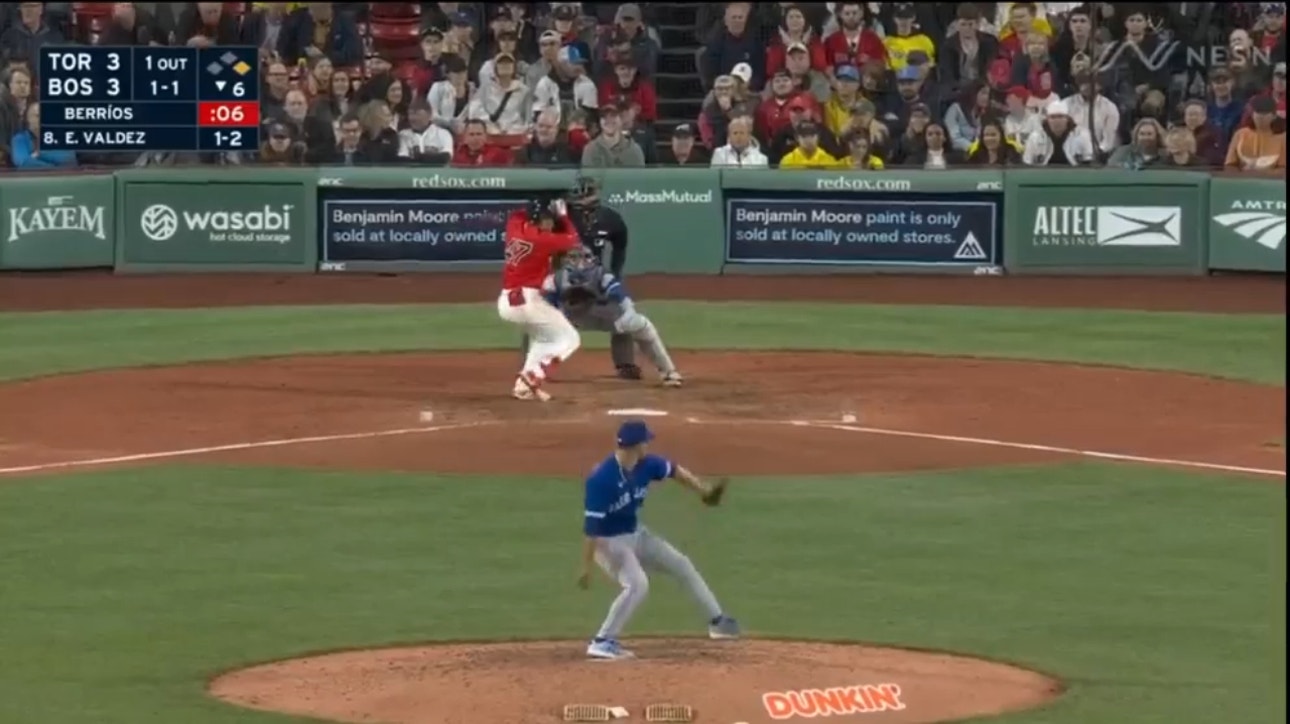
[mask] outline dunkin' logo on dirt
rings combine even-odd
[[[872,685],[868,684],[764,693],[762,697],[764,706],[770,717],[777,720],[789,719],[795,716],[809,718],[905,710],[900,686],[891,683]]]

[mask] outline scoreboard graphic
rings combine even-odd
[[[257,151],[260,143],[260,86],[257,49],[250,47],[91,47],[61,46],[41,48],[39,61],[41,111],[40,144],[43,148],[81,152],[214,152]]]

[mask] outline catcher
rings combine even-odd
[[[575,248],[566,254],[557,270],[547,278],[543,291],[547,301],[562,311],[567,319],[579,330],[596,331],[628,336],[659,371],[664,386],[679,387],[683,384],[683,377],[676,368],[656,328],[649,318],[637,311],[633,301],[620,281],[604,269],[597,258],[585,248]]]

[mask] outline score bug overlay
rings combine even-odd
[[[258,148],[260,119],[258,51],[249,47],[198,48],[141,46],[137,47],[51,47],[40,50],[40,95],[42,102],[40,142],[43,148],[81,152],[140,152],[253,151]]]

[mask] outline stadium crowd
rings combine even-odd
[[[1235,172],[1285,168],[1286,85],[1284,3],[457,3],[64,3],[8,2],[0,4],[0,154],[5,168],[20,170],[184,164],[411,164],[460,167],[529,166],[635,167],[653,165],[867,170],[988,166],[1224,167]],[[62,45],[255,45],[261,57],[262,146],[255,154],[78,154],[40,149],[37,59],[41,46]]]

